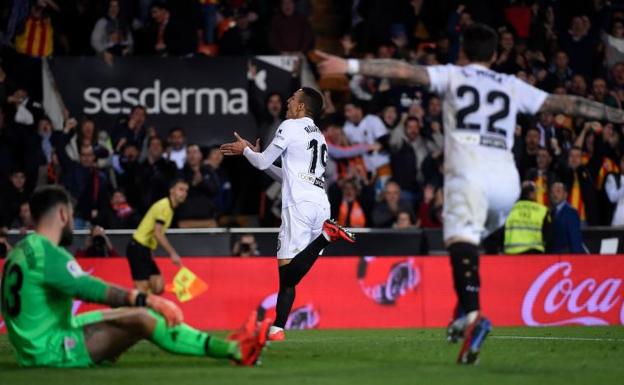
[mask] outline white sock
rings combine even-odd
[[[278,332],[283,331],[283,328],[278,327],[274,326],[271,326],[269,330],[269,334],[274,334]]]
[[[467,322],[467,324],[469,324],[475,321],[479,315],[479,311],[477,310],[469,312],[466,316]]]

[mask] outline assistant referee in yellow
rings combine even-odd
[[[521,195],[519,199],[512,208],[506,221],[504,229],[504,254],[541,254],[550,252],[553,240],[552,219],[547,207],[536,202],[536,187],[534,183],[526,180],[522,185]]]
[[[135,287],[142,292],[158,294],[164,292],[164,282],[160,271],[153,258],[152,253],[160,244],[169,255],[174,265],[181,266],[181,258],[168,240],[165,233],[171,224],[174,214],[174,210],[186,200],[189,187],[188,182],[182,179],[175,179],[171,185],[168,196],[157,201],[151,206],[141,221],[126,249],[126,253]]]

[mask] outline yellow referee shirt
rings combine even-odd
[[[158,244],[156,239],[154,236],[154,232],[156,223],[160,223],[163,227],[163,232],[167,230],[171,224],[174,213],[169,197],[166,197],[154,203],[146,213],[133,235],[133,239],[140,244],[153,250],[157,248]]]

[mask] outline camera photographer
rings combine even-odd
[[[236,256],[247,257],[252,256],[256,256],[260,255],[255,238],[253,234],[243,234],[235,243],[232,249],[232,255]]]
[[[75,257],[115,257],[119,256],[105,232],[104,228],[100,226],[95,226],[91,228],[91,232],[85,241],[85,248],[76,250]]]

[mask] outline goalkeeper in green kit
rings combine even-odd
[[[0,289],[2,314],[7,326],[8,335],[20,365],[30,367],[86,367],[116,359],[119,355],[142,339],[148,340],[164,350],[176,354],[230,359],[240,365],[255,365],[264,347],[270,320],[257,325],[254,313],[244,325],[226,339],[217,338],[184,324],[182,311],[172,302],[159,296],[126,289],[85,274],[77,262],[62,246],[68,246],[71,242],[73,227],[73,210],[68,193],[60,187],[50,186],[35,191],[30,201],[30,208],[35,224],[35,233],[29,235],[16,245],[5,261]],[[108,305],[114,308],[71,316],[73,298]]]

